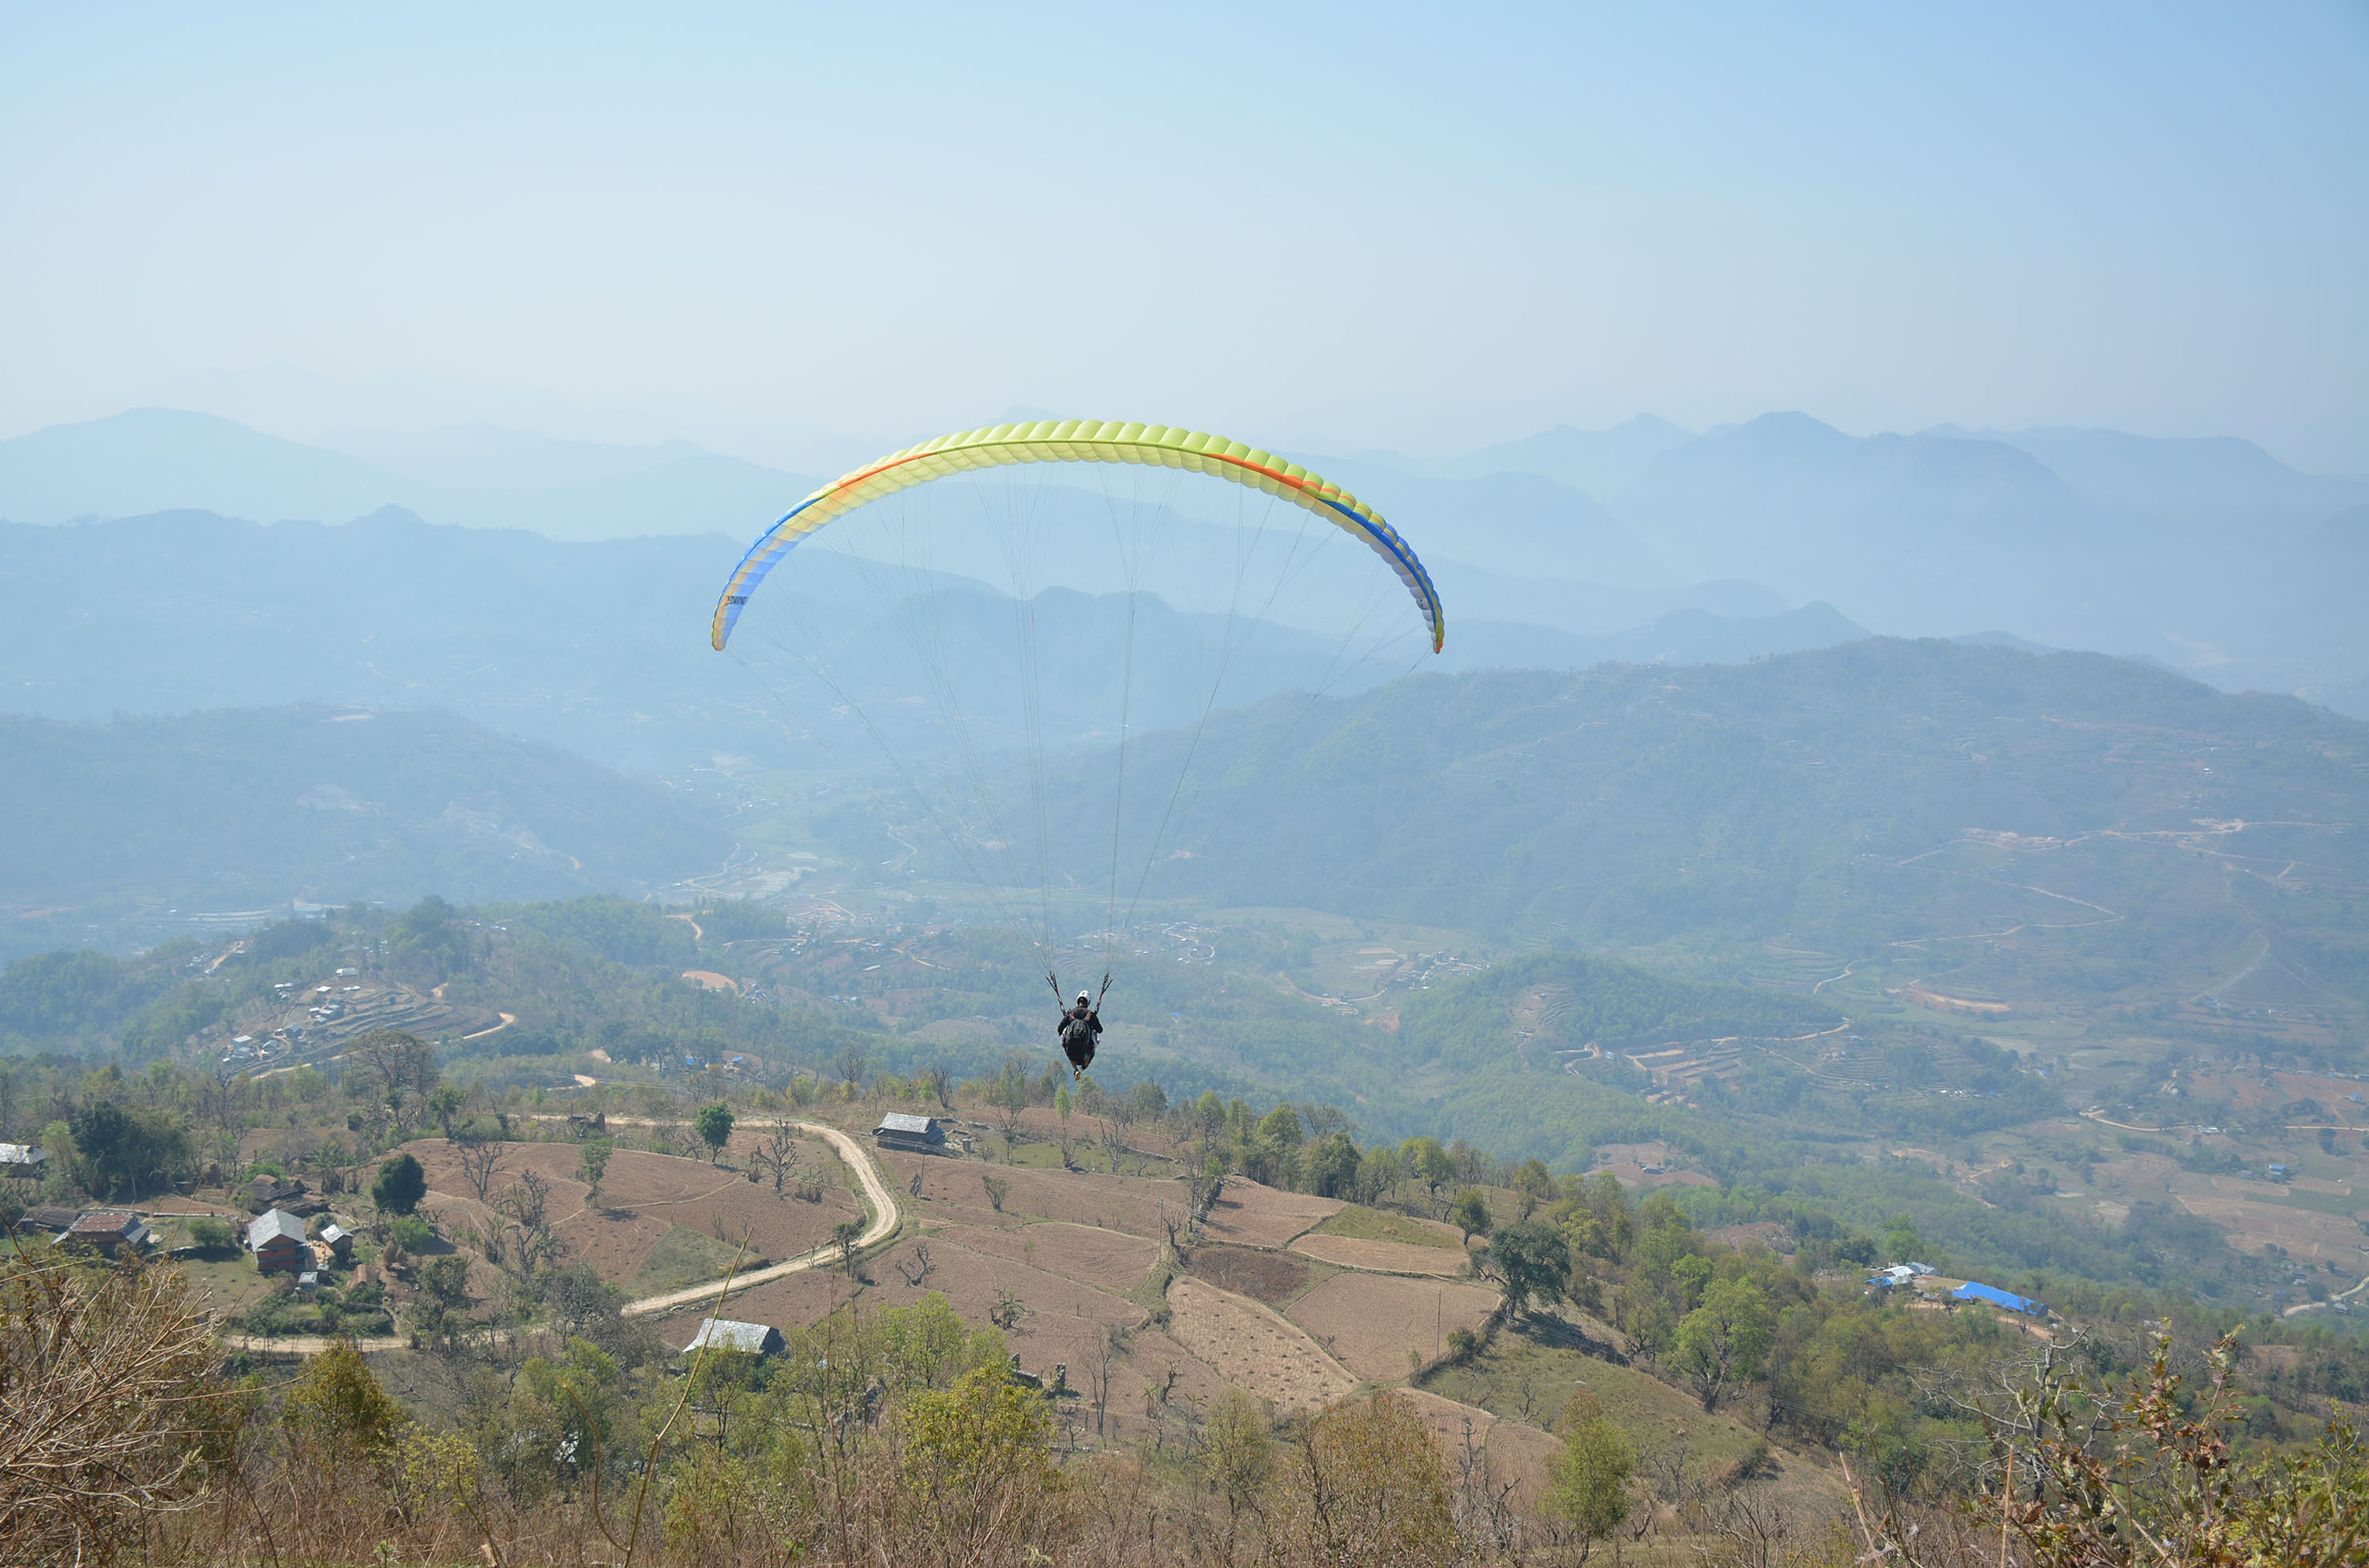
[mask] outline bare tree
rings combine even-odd
[[[464,1142],[460,1145],[459,1158],[464,1176],[480,1202],[487,1201],[492,1182],[506,1153],[506,1147],[498,1141],[487,1139]]]
[[[852,1039],[843,1044],[834,1058],[833,1068],[844,1082],[852,1098],[854,1089],[860,1083],[869,1057],[861,1045]]]
[[[0,1381],[11,1419],[0,1423],[0,1553],[12,1562],[108,1561],[143,1536],[143,1518],[198,1505],[208,1496],[208,1428],[220,1425],[211,1402],[226,1391],[213,1385],[214,1349],[208,1313],[177,1271],[158,1267],[86,1271],[43,1268],[14,1256],[0,1269]]]
[[[1095,1430],[1098,1436],[1104,1434],[1112,1373],[1124,1350],[1123,1330],[1113,1325],[1098,1337],[1084,1368],[1088,1396],[1094,1412]]]
[[[752,1152],[751,1158],[759,1168],[771,1173],[777,1196],[782,1195],[787,1183],[799,1167],[801,1153],[795,1127],[786,1122],[779,1122],[772,1127]]]
[[[941,1063],[933,1063],[922,1070],[920,1076],[923,1086],[943,1110],[952,1110],[952,1080],[948,1070]]]
[[[910,1287],[916,1289],[922,1288],[936,1268],[926,1242],[916,1242],[910,1258],[898,1258],[896,1266]]]
[[[551,1230],[547,1207],[552,1185],[536,1172],[528,1170],[504,1192],[498,1207],[517,1222],[521,1234],[517,1248],[521,1273],[530,1272],[538,1263],[547,1261],[559,1252],[558,1237]]]

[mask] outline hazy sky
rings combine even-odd
[[[2283,5],[1054,7],[10,6],[0,25],[0,435],[153,400],[209,405],[309,438],[342,421],[415,426],[488,416],[586,429],[585,411],[630,410],[726,447],[779,459],[817,430],[875,443],[988,420],[1014,406],[1196,424],[1300,448],[1446,450],[1651,409],[1696,427],[1797,406],[1856,429],[2072,421],[2163,434],[2245,433],[2306,467],[2369,470],[2369,4]]]

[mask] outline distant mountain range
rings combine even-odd
[[[1564,660],[1578,640],[1622,635],[1682,609],[1754,619],[1823,601],[1851,624],[1893,635],[1955,635],[1989,627],[2046,645],[2145,656],[2221,685],[2288,691],[2369,713],[2368,562],[2355,544],[2369,482],[2301,475],[2240,440],[2160,441],[2090,429],[1963,430],[1853,438],[1802,415],[1778,413],[1702,437],[1647,418],[1600,433],[1561,429],[1451,460],[1420,463],[1382,453],[1305,460],[1393,518],[1431,565],[1456,627],[1503,622],[1542,628],[1561,638],[1482,635],[1491,657]],[[721,535],[709,553],[723,564],[818,481],[671,442],[639,447],[557,441],[483,427],[375,441],[365,452],[342,452],[281,441],[209,416],[146,409],[0,442],[0,517],[38,524],[194,508],[254,519],[339,521],[396,505],[439,524],[518,528],[578,543],[666,535]],[[1105,595],[1131,580],[1127,563],[1112,556],[1104,497],[1055,486],[1041,532],[1045,556],[1062,570],[1041,585]],[[1224,610],[1228,530],[1202,521],[1175,528],[1184,563],[1158,576],[1162,598],[1186,614]],[[1002,588],[992,549],[952,543],[940,570]]]
[[[36,524],[198,509],[261,521],[342,521],[395,505],[450,525],[529,529],[564,541],[701,533],[750,534],[821,482],[676,443],[640,447],[551,441],[517,431],[480,429],[383,444],[366,457],[285,441],[210,415],[143,407],[89,423],[55,427],[0,443],[0,518]]]
[[[718,867],[732,848],[727,830],[667,791],[618,775],[553,748],[511,739],[447,714],[293,706],[86,726],[0,716],[0,956],[88,942],[114,947],[220,925],[256,924],[253,910],[286,912],[294,900],[334,905],[363,898],[406,903],[432,891],[456,899],[538,898],[664,885]]]
[[[879,750],[845,706],[850,699],[908,739],[933,709],[913,704],[941,678],[990,745],[1018,738],[1032,697],[1048,745],[1082,744],[1119,722],[1114,688],[1136,647],[1131,722],[1150,729],[1190,722],[1210,700],[1208,649],[1221,642],[1237,649],[1220,699],[1233,704],[1302,685],[1359,691],[1425,660],[1411,640],[1342,669],[1340,639],[1141,599],[1131,620],[1124,599],[1053,589],[1035,601],[1038,668],[1032,686],[1019,661],[1017,602],[969,578],[900,568],[883,588],[877,569],[815,550],[776,581],[728,658],[707,647],[708,613],[742,545],[716,535],[563,544],[529,532],[438,527],[390,509],[349,524],[250,523],[192,511],[62,527],[0,525],[0,709],[74,720],[311,702],[440,707],[635,772],[677,775],[727,753],[771,767],[875,766]],[[1750,657],[1863,634],[1823,606],[1786,612],[1776,596],[1738,585],[1715,601],[1746,613],[1671,612],[1668,595],[1607,593],[1598,621],[1632,631],[1595,636],[1519,622],[1538,605],[1507,592],[1501,619],[1455,623],[1448,667],[1582,667],[1608,658],[1676,660]],[[962,656],[924,668],[915,627]],[[800,652],[847,684],[825,691]],[[770,638],[777,627],[795,631],[795,647]]]

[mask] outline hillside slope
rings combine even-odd
[[[17,916],[5,928],[9,951],[25,952],[135,916],[368,899],[408,900],[433,891],[464,899],[544,898],[670,880],[712,867],[730,850],[729,836],[659,791],[550,749],[509,739],[445,714],[299,707],[207,714],[181,719],[127,719],[100,727],[0,716],[0,810],[12,828],[0,841],[0,904]]]
[[[1129,818],[1133,855],[1154,854],[1153,891],[1264,907],[1303,907],[1605,948],[1665,945],[1700,956],[1784,943],[1848,961],[1894,961],[2004,995],[2078,994],[2161,1007],[2212,990],[2272,1004],[2353,1017],[2369,995],[2369,960],[2357,913],[2369,888],[2369,727],[2290,699],[2223,694],[2142,663],[1934,642],[1868,641],[1741,666],[1412,679],[1351,701],[1276,703],[1227,717],[1201,738],[1193,774],[1205,783],[1150,851],[1164,799]],[[1109,760],[1068,777],[1054,820],[1081,819],[1109,787]],[[1162,778],[1188,739],[1139,741],[1129,769]],[[1084,842],[1062,846],[1072,865],[1093,865]]]

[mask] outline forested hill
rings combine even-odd
[[[258,910],[299,899],[332,904],[365,898],[408,901],[433,891],[465,899],[544,898],[669,881],[714,867],[730,850],[729,837],[664,793],[552,749],[514,740],[446,714],[294,707],[82,726],[0,715],[0,906],[17,917],[0,926],[7,953],[116,935],[120,922],[178,911]]]
[[[1225,718],[1198,738],[1190,786],[1157,851],[1152,888],[1254,906],[1317,908],[1597,947],[1790,941],[1847,959],[2022,927],[2021,968],[1969,983],[2030,984],[2044,974],[2091,991],[2153,986],[2182,998],[2249,971],[2262,985],[2261,942],[2295,1005],[2355,1007],[2369,991],[2360,913],[2368,887],[2369,727],[2288,698],[2225,694],[2144,663],[1929,641],[1873,640],[1735,667],[1609,667],[1581,674],[1517,672],[1410,679],[1351,701],[1276,701]],[[1071,773],[1056,819],[1093,821],[1111,785],[1104,771]],[[1170,780],[1192,737],[1137,743],[1130,775]],[[1167,804],[1164,788],[1129,794],[1137,844],[1147,844]]]

